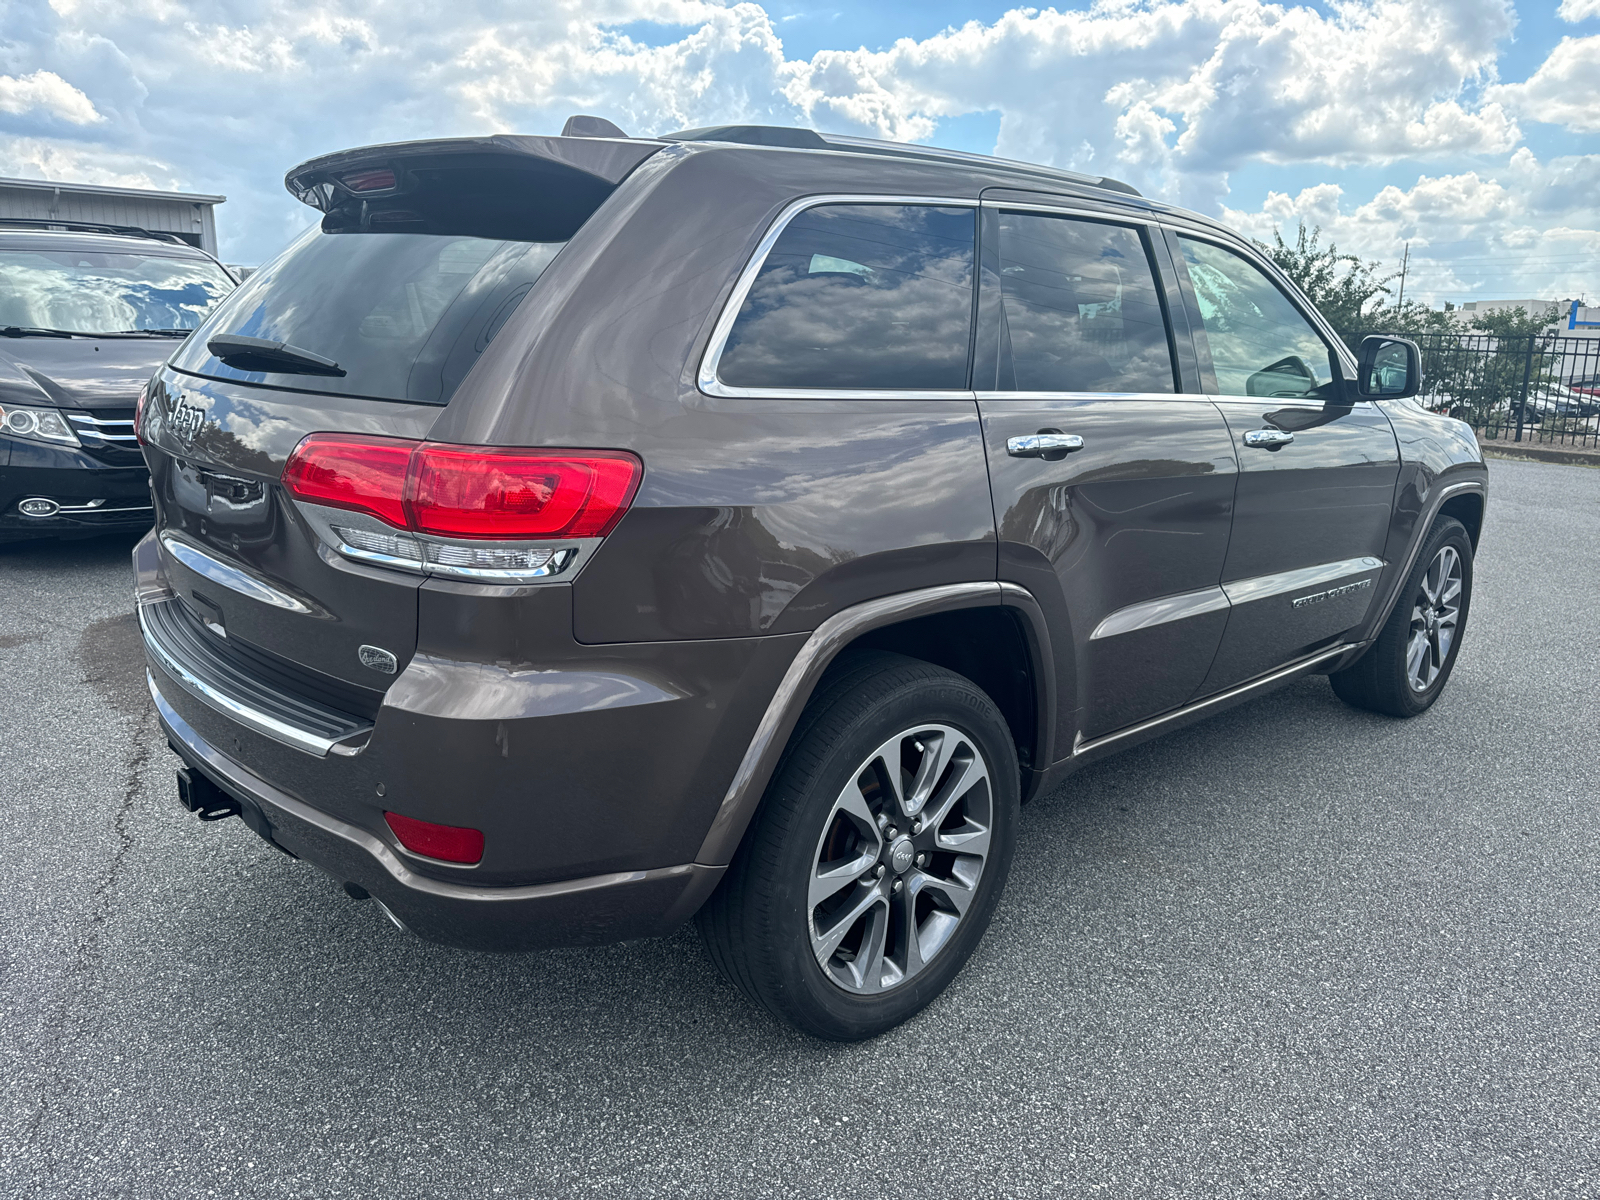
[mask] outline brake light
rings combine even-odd
[[[404,498],[408,466],[418,442],[388,437],[314,434],[299,442],[284,468],[283,483],[292,494],[304,500],[346,510],[369,513],[398,528],[407,528]]]
[[[603,537],[612,530],[630,505],[643,471],[637,456],[623,451],[552,451],[430,443],[390,437],[318,433],[304,438],[290,455],[281,478],[286,489],[299,500],[370,514],[397,528],[452,539],[514,541]]]
[[[429,822],[386,811],[383,814],[386,822],[404,847],[416,854],[452,863],[472,864],[482,860],[484,847],[484,834],[479,830],[466,827],[457,827]]]
[[[396,186],[396,177],[393,169],[373,169],[345,174],[339,178],[344,186],[352,192],[367,192],[389,190]]]
[[[139,392],[136,402],[134,425],[134,432],[137,444],[142,446],[146,444],[144,436],[144,417],[150,384],[146,383]]]

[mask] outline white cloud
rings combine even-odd
[[[1600,17],[1600,0],[1562,0],[1557,15],[1566,22],[1574,23],[1589,18]]]
[[[0,75],[0,112],[19,115],[41,110],[64,121],[79,125],[95,123],[104,119],[84,93],[53,72],[42,69],[21,77]]]
[[[1596,82],[1600,80],[1600,35],[1581,38],[1564,37],[1531,78],[1524,82],[1493,87],[1489,91],[1498,102],[1530,119],[1562,125],[1578,133],[1600,133],[1600,105],[1596,104]],[[1600,13],[1600,0],[1592,0],[1596,13]]]
[[[1300,223],[1322,229],[1324,245],[1334,241],[1341,250],[1397,267],[1407,244],[1411,247],[1406,296],[1431,303],[1479,297],[1556,298],[1595,296],[1595,266],[1600,260],[1600,214],[1592,200],[1600,190],[1600,157],[1574,156],[1541,163],[1524,147],[1492,178],[1473,171],[1418,179],[1410,188],[1387,186],[1367,202],[1346,206],[1341,188],[1326,184],[1304,189],[1295,196],[1272,192],[1258,211],[1223,209],[1225,222],[1267,243],[1276,228],[1289,237]]]
[[[1247,166],[1317,164],[1345,167],[1425,160],[1433,176],[1362,202],[1325,185],[1232,214],[1251,223],[1314,213],[1387,247],[1406,220],[1452,223],[1451,202],[1483,207],[1481,238],[1510,238],[1514,229],[1586,228],[1578,167],[1517,164],[1518,120],[1548,121],[1555,109],[1543,90],[1557,82],[1555,58],[1527,83],[1496,86],[1498,53],[1515,24],[1509,0],[1343,0],[1320,9],[1264,0],[1098,0],[1086,10],[1024,9],[881,50],[827,50],[806,61],[785,57],[782,23],[758,4],[696,0],[462,0],[447,6],[424,0],[12,0],[0,9],[0,45],[17,84],[50,79],[60,85],[47,128],[1,103],[0,170],[94,180],[138,178],[231,196],[218,218],[229,255],[258,262],[311,219],[281,188],[283,171],[309,156],[360,143],[511,130],[554,132],[571,112],[602,114],[635,134],[741,120],[907,139],[934,137],[942,119],[980,112],[1000,114],[997,153],[1125,178],[1150,194],[1215,213],[1229,197],[1229,177]],[[617,29],[636,20],[684,33],[665,45],[644,45]],[[1539,175],[1543,209],[1511,196],[1530,169]],[[70,98],[97,121],[60,127]],[[1564,0],[1563,15],[1588,13],[1600,0]]]

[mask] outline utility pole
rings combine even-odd
[[[1405,245],[1405,250],[1403,260],[1399,293],[1399,297],[1397,303],[1397,312],[1403,308],[1404,290],[1409,257],[1409,240]]]

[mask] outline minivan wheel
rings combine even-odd
[[[697,918],[709,954],[724,976],[779,1018],[817,1037],[848,1042],[873,1037],[908,1019],[932,1002],[957,974],[981,938],[1002,892],[1013,854],[1020,776],[1014,744],[1005,721],[985,692],[961,675],[903,656],[877,652],[862,656],[826,680],[802,717],[759,810],[722,884]]]
[[[1399,717],[1417,716],[1428,709],[1443,691],[1458,655],[1468,615],[1472,582],[1472,544],[1465,528],[1451,517],[1438,518],[1404,585],[1394,609],[1373,646],[1351,666],[1328,677],[1335,693],[1352,706]]]

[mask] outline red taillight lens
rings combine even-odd
[[[393,169],[373,169],[345,174],[339,178],[346,188],[354,192],[366,192],[387,190],[396,187],[396,177]]]
[[[144,434],[144,418],[150,385],[146,384],[139,393],[136,402],[134,425],[134,432],[138,445],[146,445]]]
[[[408,466],[418,443],[405,439],[370,436],[314,434],[302,440],[289,457],[283,473],[283,483],[293,495],[313,503],[371,514],[396,527],[406,528],[405,493]]]
[[[634,497],[643,469],[638,457],[623,451],[542,451],[417,442],[398,438],[318,433],[304,438],[290,455],[281,478],[291,494],[308,502],[372,514],[397,527],[453,538],[506,541],[604,536],[616,525]]]
[[[424,443],[413,459],[406,500],[413,529],[449,537],[522,540],[552,537],[572,538],[605,536],[625,512],[638,483],[641,465],[633,455],[620,452],[584,452],[568,455]]]
[[[401,844],[414,853],[448,862],[469,864],[482,861],[485,835],[479,830],[433,823],[386,811],[383,817]]]

